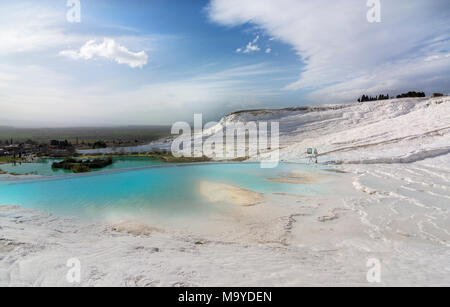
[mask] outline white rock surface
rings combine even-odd
[[[450,97],[438,98],[414,98],[374,101],[335,106],[310,108],[298,111],[288,109],[280,110],[267,110],[240,112],[223,118],[220,124],[225,125],[232,122],[265,121],[278,121],[280,125],[280,156],[282,160],[291,161],[304,160],[307,148],[317,148],[320,154],[319,162],[347,163],[409,163],[450,153]]]
[[[221,122],[279,120],[281,131],[281,158],[287,161],[304,161],[306,147],[316,147],[321,154],[318,162],[341,164],[333,167],[348,173],[342,174],[330,173],[331,188],[326,195],[316,196],[272,195],[267,203],[251,207],[238,207],[227,220],[231,226],[223,232],[190,232],[172,229],[156,230],[150,226],[111,226],[105,223],[91,224],[75,220],[65,220],[40,212],[13,207],[0,207],[0,285],[46,285],[77,286],[66,281],[66,260],[75,257],[83,264],[81,286],[105,285],[130,286],[320,286],[379,285],[383,286],[450,285],[450,156],[450,97],[429,99],[400,99],[312,109],[244,112],[228,116]],[[381,284],[369,284],[366,278],[367,270],[366,264],[369,257],[381,261]]]

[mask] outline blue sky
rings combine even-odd
[[[407,90],[448,91],[450,66],[449,11],[446,1],[381,0],[381,23],[369,23],[366,19],[368,8],[365,0],[336,1],[286,0],[152,0],[148,1],[80,0],[81,23],[68,23],[66,0],[1,2],[0,8],[0,125],[43,126],[85,126],[143,124],[169,124],[181,120],[191,121],[194,113],[203,113],[206,120],[218,120],[220,116],[237,109],[352,102],[361,94],[398,93]]]

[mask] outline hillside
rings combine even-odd
[[[305,159],[306,149],[310,147],[318,148],[319,154],[319,162],[344,163],[405,163],[417,161],[433,157],[444,157],[447,161],[450,151],[450,97],[438,98],[411,98],[386,100],[325,107],[308,107],[273,110],[254,110],[234,112],[221,120],[222,125],[233,122],[264,121],[280,121],[280,156],[283,161],[296,161]]]

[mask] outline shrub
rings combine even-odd
[[[80,173],[89,172],[90,170],[91,169],[87,166],[82,164],[76,164],[72,166],[71,171],[74,173]]]
[[[426,97],[425,93],[424,92],[420,92],[410,91],[411,92],[401,94],[396,97],[399,98],[417,98]]]

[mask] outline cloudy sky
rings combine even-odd
[[[361,94],[398,93],[410,90],[422,90],[428,93],[450,91],[450,8],[448,0],[381,0],[381,22],[370,23],[367,19],[367,0],[159,0],[137,1],[103,0],[80,0],[80,22],[77,22],[77,1],[58,0],[24,1],[0,1],[0,125],[33,126],[90,126],[144,124],[169,124],[181,120],[192,121],[193,113],[203,113],[206,119],[214,120],[226,113],[238,109],[343,103],[355,100]]]

